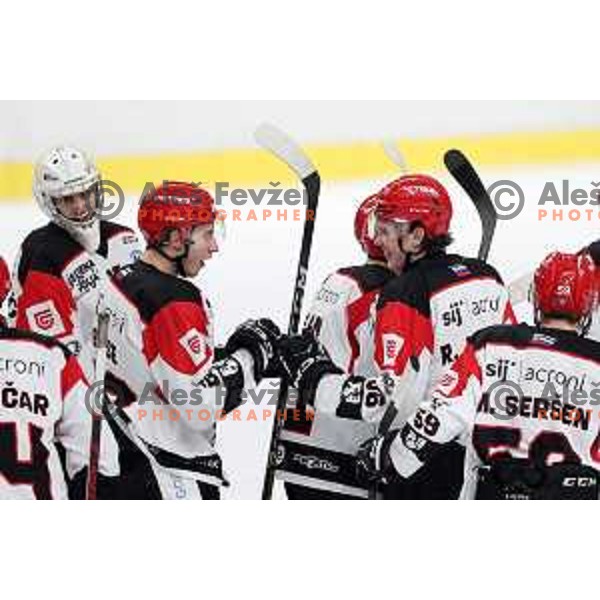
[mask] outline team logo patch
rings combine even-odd
[[[437,390],[438,391],[447,396],[449,396],[455,388],[459,380],[458,373],[452,370],[448,370],[438,381]]]
[[[462,264],[456,264],[458,265],[453,265],[448,268],[453,272],[455,276],[461,278],[469,276],[471,272],[467,266]]]
[[[205,341],[202,335],[198,332],[196,328],[191,328],[186,334],[179,339],[179,343],[186,351],[196,366],[200,365],[206,358],[207,350]]]
[[[91,291],[97,289],[100,281],[100,275],[98,266],[93,259],[89,259],[82,262],[76,262],[74,266],[65,272],[65,279],[77,297],[86,294]]]
[[[49,300],[44,302],[33,305],[26,310],[26,315],[29,326],[33,331],[45,334],[51,336],[58,336],[64,334],[66,330],[59,313],[53,301]]]
[[[550,336],[542,334],[537,334],[537,333],[532,336],[532,342],[545,345],[551,345],[549,346],[555,345],[557,340],[554,338]]]
[[[404,343],[404,341],[402,337],[396,334],[391,333],[382,335],[383,351],[383,366],[388,367],[393,367],[397,358],[401,351]]]

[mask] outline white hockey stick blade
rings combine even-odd
[[[528,301],[529,291],[533,277],[533,273],[527,273],[509,284],[508,287],[509,296],[512,304],[515,305]]]
[[[392,163],[399,167],[400,171],[404,174],[408,173],[408,168],[407,163],[405,158],[394,139],[386,139],[382,144],[385,153]]]
[[[270,151],[284,162],[302,179],[316,171],[315,167],[309,158],[298,144],[291,139],[288,135],[276,127],[268,123],[264,123],[259,126],[255,132],[254,136],[257,143],[264,148]]]

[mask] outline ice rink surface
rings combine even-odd
[[[293,207],[287,207],[287,220],[276,218],[276,211],[285,207],[254,206],[249,202],[245,207],[221,206],[227,211],[225,244],[220,255],[211,260],[196,282],[211,301],[215,318],[216,343],[223,343],[235,326],[246,318],[268,316],[286,329],[303,223],[293,220]],[[508,283],[533,269],[546,254],[553,250],[574,251],[600,237],[600,208],[587,204],[583,206],[539,206],[538,201],[547,182],[553,182],[561,194],[564,180],[568,180],[570,189],[581,188],[589,193],[600,180],[600,163],[523,169],[508,168],[481,171],[486,186],[497,180],[513,180],[522,187],[526,200],[524,209],[516,219],[499,222],[489,259]],[[361,200],[378,190],[386,180],[348,183],[323,183],[312,251],[306,297],[308,302],[325,276],[337,268],[362,262],[363,257],[353,236],[353,221],[355,209]],[[249,402],[242,410],[239,421],[227,420],[219,425],[219,445],[232,485],[223,495],[232,499],[259,499],[271,422],[263,419],[263,411]],[[29,203],[0,203],[0,252],[11,265],[20,244],[29,231],[44,224],[45,220],[33,201]],[[449,176],[439,176],[449,189],[454,202],[453,232],[455,240],[451,250],[468,255],[476,255],[480,236],[480,226],[476,212],[465,195]],[[135,227],[137,198],[128,198],[118,222]],[[539,219],[538,210],[563,209],[563,220]],[[516,311],[521,318],[530,319],[528,306],[519,306]],[[578,208],[580,219],[569,220],[568,211]],[[240,210],[240,221],[231,221],[233,207]],[[257,220],[249,219],[252,208]],[[512,199],[507,196],[501,200],[507,204]],[[265,215],[264,210],[272,210],[272,216]]]

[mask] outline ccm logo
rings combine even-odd
[[[571,487],[586,488],[595,487],[597,483],[596,478],[592,477],[568,477],[563,480],[563,487]]]

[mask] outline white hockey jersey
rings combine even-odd
[[[571,332],[533,327],[524,324],[517,326],[499,326],[486,329],[475,335],[459,358],[441,380],[431,398],[420,406],[390,444],[389,455],[394,469],[404,477],[410,477],[432,458],[441,446],[453,440],[461,440],[467,447],[462,498],[585,498],[591,489],[597,498],[598,482],[596,471],[600,466],[600,413],[596,407],[600,402],[600,344]]]
[[[374,359],[374,310],[379,290],[395,275],[385,265],[375,263],[341,269],[326,278],[314,299],[305,322],[305,328],[309,328],[328,352],[334,363],[344,372],[369,377],[376,375],[377,369]],[[364,421],[348,420],[326,411],[319,411],[318,407],[309,423],[288,422],[280,437],[280,455],[283,459],[277,474],[279,479],[314,489],[358,497],[366,497],[367,490],[358,486],[355,479],[354,456],[361,444],[376,433],[375,425]]]
[[[376,263],[368,263],[364,265],[340,269],[325,279],[314,299],[306,318],[305,327],[310,329],[327,350],[334,363],[347,373],[371,376],[378,372],[374,359],[375,306],[380,289],[395,275],[386,266]]]
[[[13,326],[57,338],[71,350],[78,358],[88,381],[94,381],[94,332],[97,322],[98,290],[105,285],[106,273],[111,273],[135,261],[140,255],[139,239],[130,229],[108,221],[100,221],[100,244],[95,254],[87,252],[81,244],[62,228],[52,222],[45,226],[30,233],[22,244],[13,275],[13,288],[10,300],[10,322]]]
[[[382,291],[377,309],[375,340],[375,357],[381,372],[388,373],[393,377],[398,408],[405,419],[418,403],[428,397],[440,376],[462,352],[468,337],[484,327],[515,322],[514,315],[507,291],[499,275],[493,267],[482,261],[449,254],[441,254],[425,258],[408,267],[402,275],[389,283]]]
[[[109,422],[120,447],[121,474],[124,497],[190,499],[202,498],[197,481],[216,486],[226,483],[222,470],[221,460],[214,447],[216,424],[237,403],[242,388],[254,386],[251,356],[242,350],[215,364],[210,306],[199,290],[189,281],[160,271],[140,260],[113,280],[107,301],[110,318],[109,337],[107,349],[107,380],[108,392],[116,410]]]
[[[91,429],[91,413],[86,409],[85,396],[88,387],[77,360],[57,342],[44,336],[2,327],[0,331],[0,499],[67,499],[67,477],[72,478],[88,466]],[[57,442],[64,448],[66,471],[65,475],[57,447]]]

